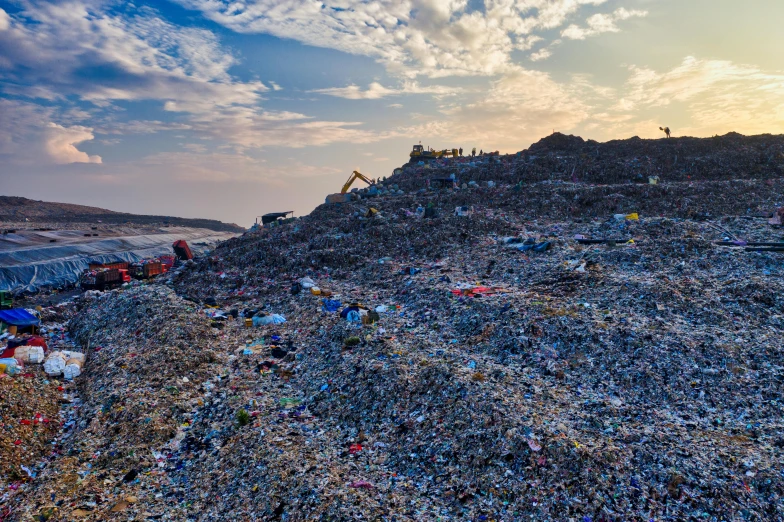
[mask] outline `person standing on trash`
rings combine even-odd
[[[459,156],[462,157],[463,155],[463,150],[461,146],[459,149]]]
[[[482,156],[483,154],[483,150],[480,149],[479,155]]]
[[[471,151],[472,158],[476,156],[476,148],[474,148],[476,147],[472,148],[472,153]]]

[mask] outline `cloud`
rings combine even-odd
[[[562,26],[568,18],[584,7],[602,5],[606,0],[486,0],[483,10],[474,9],[467,0],[380,0],[369,2],[358,0],[329,0],[322,2],[307,0],[248,0],[240,3],[230,0],[174,0],[187,8],[199,11],[207,18],[237,32],[270,34],[282,38],[290,38],[306,44],[375,58],[391,72],[404,77],[429,76],[490,76],[504,73],[515,68],[510,54],[515,50],[526,50],[543,37],[530,34],[536,31],[545,32]]]
[[[494,150],[517,151],[555,130],[570,131],[589,118],[592,108],[591,100],[597,95],[580,83],[575,86],[557,83],[546,73],[519,69],[492,82],[487,91],[476,95],[472,101],[456,103],[442,109],[444,117],[406,130],[402,133],[407,136],[441,136],[446,142],[437,144],[435,148],[470,147],[475,145],[479,148]]]
[[[165,131],[184,130],[189,130],[193,128],[191,125],[177,122],[165,122],[157,120],[132,120],[121,122],[112,121],[97,126],[95,131],[101,134],[119,135],[142,134],[152,134]]]
[[[61,164],[72,163],[102,163],[101,157],[96,155],[90,155],[77,149],[75,145],[86,141],[93,140],[94,136],[91,128],[79,126],[65,127],[51,122],[46,125],[44,136],[44,148],[51,160],[55,163]]]
[[[10,25],[10,18],[6,12],[6,11],[1,8],[0,9],[0,31],[5,31],[9,29]]]
[[[574,24],[569,26],[560,33],[562,37],[574,40],[582,40],[589,37],[608,32],[619,32],[620,28],[616,24],[617,21],[622,21],[634,17],[644,17],[648,15],[648,11],[638,10],[628,10],[624,8],[620,8],[609,14],[603,14],[601,13],[590,16],[586,21],[588,27],[580,27]]]
[[[0,163],[11,164],[29,164],[33,163],[54,164],[81,163],[102,163],[101,156],[90,155],[78,149],[77,145],[94,139],[93,128],[76,125],[72,126],[61,125],[52,121],[53,109],[40,107],[33,104],[4,99],[0,99],[0,111],[2,115],[0,127]]]
[[[533,61],[539,61],[544,60],[552,56],[552,51],[550,47],[545,47],[536,52],[532,53],[529,58]]]
[[[243,182],[256,183],[279,188],[291,183],[291,179],[303,179],[319,177],[328,174],[342,173],[336,168],[306,164],[296,160],[290,161],[287,165],[269,166],[265,161],[248,154],[241,153],[207,152],[204,148],[190,147],[187,152],[163,152],[150,155],[142,159],[139,164],[125,167],[126,171],[132,172],[134,176],[144,177],[146,171],[167,172],[172,178],[182,182],[219,183],[232,182]]]
[[[387,88],[377,82],[372,82],[366,90],[362,90],[359,86],[355,85],[339,88],[329,88],[313,90],[308,92],[324,94],[337,97],[354,100],[366,99],[378,99],[390,96],[396,96],[408,94],[432,94],[438,96],[447,96],[456,94],[463,89],[436,85],[432,86],[422,86],[415,82],[404,82],[399,89]]]
[[[623,87],[620,100],[611,108],[616,113],[636,114],[655,112],[661,113],[671,108],[684,114],[686,123],[684,128],[678,129],[678,133],[702,136],[733,131],[744,133],[784,132],[784,72],[766,72],[753,65],[737,64],[730,61],[701,59],[689,56],[678,66],[662,73],[649,68],[633,66],[629,68],[631,74]]]
[[[233,79],[228,71],[236,62],[234,57],[221,48],[215,34],[203,29],[175,26],[155,16],[148,10],[135,10],[129,6],[126,12],[111,15],[101,10],[105,7],[101,2],[50,3],[26,0],[22,11],[14,15],[17,21],[8,30],[0,32],[0,53],[9,61],[3,74],[10,85],[34,84],[39,90],[39,95],[48,99],[60,99],[73,94],[100,106],[116,100],[165,100],[176,105],[180,110],[199,112],[233,104],[248,104],[258,102],[259,94],[269,89],[260,82],[241,82]],[[87,70],[102,70],[100,77],[85,75]]]
[[[314,122],[304,113],[264,110],[262,94],[271,90],[260,81],[241,81],[229,72],[238,62],[231,52],[222,47],[215,34],[205,29],[177,26],[161,18],[153,8],[91,0],[50,3],[37,0],[20,0],[21,9],[10,18],[3,10],[0,20],[10,19],[8,27],[0,32],[0,75],[0,93],[31,99],[44,99],[66,108],[76,100],[93,105],[89,112],[93,128],[104,134],[138,134],[188,130],[197,138],[207,138],[241,148],[291,143],[301,146],[330,143],[345,138],[367,141],[374,139],[371,132],[356,129],[360,122]],[[67,118],[64,110],[60,120],[40,119],[39,134],[54,140],[46,156],[77,161],[95,161],[91,157],[78,154],[77,144],[93,138],[86,127],[68,127],[66,123],[75,123],[88,112],[72,108]],[[120,121],[126,116],[117,110],[117,102],[149,101],[157,102],[168,115],[160,119]],[[62,127],[56,130],[48,125],[52,120]],[[272,90],[281,90],[277,84],[270,82]],[[73,139],[68,149],[63,140]],[[5,120],[0,120],[0,127],[7,125]]]

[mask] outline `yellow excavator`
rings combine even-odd
[[[351,186],[355,180],[359,179],[372,186],[376,183],[376,180],[367,177],[359,172],[359,171],[354,170],[351,175],[343,186],[341,190],[341,194],[345,194],[349,191]]]
[[[420,144],[413,146],[412,152],[410,154],[410,162],[423,161],[428,161],[450,156],[455,157],[459,156],[458,149],[446,149],[438,151],[434,150],[427,150]]]

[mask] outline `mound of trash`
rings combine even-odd
[[[781,275],[784,235],[774,219],[781,188],[781,137],[730,135],[711,139],[630,140],[600,144],[571,137],[551,136],[521,154],[407,166],[372,190],[356,191],[347,203],[324,205],[295,222],[245,233],[151,284],[108,292],[86,304],[69,328],[89,357],[79,381],[83,412],[61,452],[1,506],[13,521],[44,515],[50,520],[580,520],[774,520],[784,518],[784,439],[782,432],[784,285]],[[652,169],[626,169],[646,153]],[[760,168],[731,172],[724,160]],[[685,174],[664,161],[675,150]],[[600,162],[609,180],[593,183]]]

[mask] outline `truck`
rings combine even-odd
[[[178,240],[173,243],[172,247],[174,252],[179,259],[183,261],[191,260],[194,257],[186,241],[184,240]]]
[[[132,277],[136,279],[148,279],[164,273],[165,270],[161,261],[159,260],[149,260],[138,263],[134,263],[130,265],[129,272]]]
[[[79,282],[80,286],[83,290],[104,290],[118,287],[124,283],[124,275],[127,276],[127,271],[114,268],[109,269],[96,269],[92,270],[88,269],[81,274]]]
[[[164,271],[169,271],[175,264],[177,260],[177,257],[173,255],[162,255],[164,256],[159,256],[159,258],[164,267]]]

